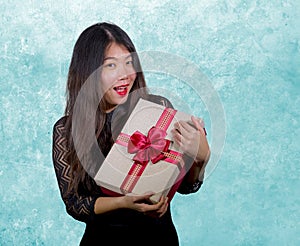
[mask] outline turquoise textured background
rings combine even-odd
[[[42,1],[33,0],[22,3],[18,1],[1,1],[0,46],[0,240],[0,245],[78,245],[85,226],[68,216],[59,194],[51,158],[52,130],[53,124],[63,113],[65,102],[65,83],[73,46],[80,33],[89,25],[103,21],[112,21],[128,32],[139,51],[148,50],[164,51],[184,57],[201,68],[219,94],[226,116],[226,140],[221,158],[213,172],[206,178],[205,183],[199,192],[188,196],[176,195],[172,203],[173,215],[182,246],[213,245],[300,245],[300,110],[300,2],[288,0],[261,1],[223,0],[159,1],[78,1]],[[195,112],[209,123],[209,116],[200,101],[196,105],[194,96],[182,84],[162,76],[148,76],[148,86],[167,88],[187,102]]]

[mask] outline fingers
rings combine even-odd
[[[183,136],[175,130],[170,131],[172,132],[174,141],[178,144],[181,145],[183,138],[182,140]]]
[[[164,197],[164,195],[157,204],[153,205],[148,205],[147,208],[145,208],[144,214],[149,216],[156,217],[161,217],[166,213],[168,206],[168,197]]]
[[[203,131],[204,126],[205,127],[203,119],[199,118],[194,117],[196,116],[191,116],[191,122],[181,121],[175,123],[174,125],[174,129],[179,132],[179,133],[185,137],[189,134],[195,132],[195,130],[202,131]]]
[[[202,118],[196,118],[195,116],[191,116],[191,118],[192,122],[197,129],[198,131],[206,133],[205,130],[205,126],[204,122]]]
[[[185,137],[189,135],[192,132],[196,130],[195,128],[188,123],[184,121],[179,121],[174,124],[174,129],[178,131],[181,135]]]
[[[137,196],[135,195],[133,195],[134,199],[134,203],[144,202],[146,201],[150,201],[150,197],[155,194],[152,192],[144,195]],[[127,194],[127,196],[130,196],[130,194]]]
[[[190,145],[193,141],[194,143],[195,134],[198,135],[199,133],[197,129],[193,126],[191,124],[193,123],[189,123],[182,121],[181,121],[174,124],[174,129],[171,131],[173,135],[174,140],[180,147],[184,147],[186,145]]]
[[[159,217],[162,217],[165,213],[167,211],[168,205],[168,197],[164,197],[166,198],[163,198],[164,203],[163,204],[159,210],[157,212],[159,213]]]
[[[201,118],[197,118],[193,116],[191,116],[191,119],[195,127],[199,130],[203,128],[204,127],[204,123],[202,119]]]
[[[174,129],[171,130],[171,132],[173,135],[174,140],[179,146],[183,147],[185,141],[189,139],[192,135],[192,131],[195,131],[195,129],[187,123],[183,121],[181,121],[174,124]]]
[[[204,127],[204,123],[202,119],[191,116],[191,120],[190,122],[180,121],[175,123],[174,125],[174,129],[171,131],[173,135],[173,139],[174,141],[184,153],[188,155],[193,158],[198,157],[200,152],[201,153],[202,153],[203,145],[205,145],[206,139],[205,134],[206,136],[206,132]]]
[[[165,197],[161,196],[163,197],[161,197],[159,202],[153,205],[151,206],[153,206],[153,210],[159,211],[163,206],[165,202]]]
[[[155,204],[144,204],[144,206],[145,210],[150,211],[154,211],[158,212],[159,210],[161,213],[164,209],[164,208],[168,201],[168,198],[163,196],[161,197],[159,202]]]

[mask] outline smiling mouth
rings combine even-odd
[[[127,93],[129,84],[125,84],[127,85],[123,85],[114,87],[113,88],[117,93],[118,94],[122,96],[126,95]]]

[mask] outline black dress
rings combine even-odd
[[[53,162],[58,183],[61,195],[66,207],[67,212],[75,219],[86,223],[86,228],[80,244],[81,245],[167,245],[173,246],[179,245],[177,233],[173,223],[169,205],[167,212],[160,218],[155,218],[133,210],[127,209],[121,209],[97,215],[94,212],[94,206],[96,199],[100,196],[106,196],[97,185],[91,177],[92,190],[84,188],[81,184],[78,196],[71,192],[68,192],[68,187],[71,180],[71,168],[66,158],[67,151],[67,139],[65,127],[66,117],[63,117],[55,123],[53,130]],[[202,181],[199,181],[194,184],[188,184],[184,179],[177,191],[183,194],[193,193],[200,189]],[[172,107],[169,101],[164,98],[152,95],[151,100],[167,107]],[[106,118],[105,128],[110,129],[111,119],[111,114],[108,114]]]

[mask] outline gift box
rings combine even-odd
[[[175,123],[181,120],[190,121],[191,116],[187,114],[140,98],[124,126],[122,130],[94,178],[96,182],[103,190],[106,193],[114,196],[126,194],[140,195],[151,192],[155,194],[149,199],[154,203],[158,202],[162,195],[167,196],[171,200],[179,185],[185,173],[184,162],[182,158],[183,154],[179,147],[172,139],[171,131]]]

